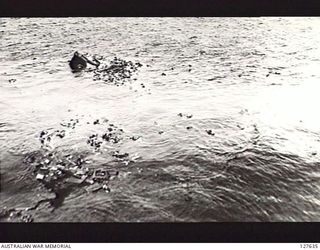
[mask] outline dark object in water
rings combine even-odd
[[[131,136],[130,139],[134,141],[138,140],[140,137],[141,136]]]
[[[87,67],[87,63],[88,63],[94,66],[99,67],[100,63],[95,57],[93,60],[94,61],[89,60],[88,58],[83,55],[82,55],[77,52],[75,52],[73,56],[73,57],[69,63],[70,68],[75,72],[78,72],[85,69]]]
[[[206,131],[208,135],[210,135],[214,136],[215,134],[211,129],[209,130],[204,130]]]
[[[193,115],[191,114],[187,114],[179,113],[178,116],[181,117],[185,117],[189,119],[193,117]]]
[[[87,67],[87,63],[83,56],[81,55],[77,52],[75,52],[70,62],[69,63],[70,68],[74,71],[77,72],[82,70],[86,68]]]

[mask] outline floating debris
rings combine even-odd
[[[36,179],[38,180],[42,180],[46,177],[45,176],[44,174],[40,174],[40,173],[36,175]]]
[[[6,209],[6,208],[2,210],[0,214],[0,218],[8,218],[9,221],[20,222],[30,223],[33,222],[34,219],[33,219],[32,215],[27,213],[27,209],[18,209],[15,208],[11,209]]]
[[[10,79],[8,80],[9,82],[10,83],[16,82],[16,79]]]
[[[84,188],[89,192],[96,192],[103,190],[108,193],[111,192],[109,181],[114,179],[119,175],[119,171],[110,169],[110,166],[97,169],[91,161],[87,159],[83,154],[71,153],[66,154],[52,149],[52,147],[42,147],[51,141],[53,137],[64,138],[67,133],[66,129],[59,129],[53,130],[42,130],[39,134],[39,138],[41,146],[40,150],[30,153],[24,158],[23,162],[28,165],[33,174],[34,178],[46,188],[55,197],[48,199],[43,199],[30,209],[36,209],[40,203],[49,202],[54,209],[60,206],[65,198],[76,188]],[[119,143],[125,139],[134,141],[138,140],[141,136],[134,136],[126,135],[123,129],[118,127],[114,124],[110,123],[108,119],[102,118],[89,123],[94,125],[99,124],[106,126],[106,130],[102,135],[98,133],[91,134],[87,139],[87,143],[96,150],[100,149],[104,143],[110,143],[114,144]],[[110,152],[111,157],[115,158],[115,161],[127,165],[139,157],[134,154],[129,159],[129,153],[116,150]],[[80,120],[71,118],[69,122],[60,124],[61,126],[73,129]],[[26,216],[20,220],[28,222],[34,220],[30,217]]]
[[[76,124],[80,123],[79,122],[79,120],[77,119],[70,119],[68,123],[60,123],[61,126],[66,127],[73,129],[75,128]]]
[[[208,135],[210,135],[214,136],[215,134],[211,129],[209,130],[204,130],[206,131]]]
[[[53,192],[57,193],[61,190],[65,189],[68,185],[78,186],[82,185],[86,186],[91,185],[98,183],[100,186],[105,185],[112,175],[111,171],[104,168],[95,169],[95,168],[86,166],[86,162],[84,156],[78,155],[63,155],[56,153],[49,153],[45,152],[41,154],[40,153],[36,156],[32,156],[37,158],[30,164],[33,167],[33,171],[36,179],[44,184],[47,189]],[[30,156],[27,156],[25,162],[30,162]],[[114,171],[113,175],[117,176],[119,174],[118,171]]]
[[[102,135],[102,139],[108,142],[115,143],[121,142],[120,141],[121,139],[117,135],[115,132],[108,132]]]
[[[237,123],[237,127],[242,130],[246,129],[245,128],[238,124]]]
[[[65,136],[65,130],[56,130],[55,132],[56,134],[55,135],[60,138],[64,138]]]
[[[75,72],[78,72],[86,68],[87,66],[87,61],[85,57],[77,52],[75,52],[72,58],[69,62],[69,65],[71,69]]]
[[[106,185],[103,185],[102,187],[107,193],[111,192],[111,190],[108,185],[104,184]]]
[[[99,141],[98,136],[98,134],[92,134],[94,135],[90,135],[87,141],[87,145],[88,144],[93,147],[97,149],[98,147],[99,149],[102,143],[102,141]]]
[[[134,141],[135,141],[141,138],[141,136],[132,136],[128,138],[130,139]]]
[[[102,168],[100,168],[95,170],[94,171],[92,176],[92,180],[95,182],[97,182],[101,183],[105,181],[109,180],[110,176],[111,176],[109,172],[107,172],[109,171]]]
[[[115,57],[110,63],[109,65],[104,65],[93,70],[93,80],[101,80],[108,83],[112,83],[117,86],[122,85],[123,85],[132,77],[134,72],[135,72],[139,69],[138,68],[142,66],[142,64],[138,62],[136,63],[130,61],[126,61],[122,59]]]
[[[130,155],[127,153],[123,153],[122,155],[119,151],[115,151],[112,155],[113,157],[120,158],[121,159],[126,158]]]
[[[192,114],[188,114],[178,113],[179,118],[180,117],[184,117],[189,119],[193,117],[193,115]]]

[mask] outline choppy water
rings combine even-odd
[[[90,167],[106,166],[120,174],[108,182],[111,192],[88,193],[83,187],[71,189],[54,211],[45,201],[30,213],[35,222],[46,221],[241,221],[318,221],[320,217],[320,120],[319,116],[320,18],[81,18],[11,19],[0,19],[1,44],[0,59],[0,127],[1,209],[29,207],[53,195],[35,177],[30,166],[22,160],[34,153],[44,153],[38,138],[41,131],[61,128],[61,123],[76,119],[80,120],[74,129],[66,129],[66,136],[50,142],[50,151],[56,153],[84,154]],[[75,50],[85,53],[102,55],[108,60],[116,57],[144,64],[130,81],[122,86],[93,81],[91,73],[74,74],[69,70],[68,62]],[[123,129],[127,136],[118,144],[104,145],[97,151],[87,144],[88,137],[96,133],[100,134],[106,129],[103,124],[92,124],[97,119],[105,119]],[[116,150],[130,155],[132,162],[126,164],[114,160],[110,153]],[[2,216],[2,221],[20,221],[19,217]],[[128,136],[141,136],[137,141],[130,140]],[[192,118],[180,117],[179,113],[192,115]],[[206,131],[211,130],[214,135],[209,135]]]

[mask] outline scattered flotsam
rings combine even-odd
[[[179,118],[180,117],[184,117],[189,119],[193,117],[193,115],[191,114],[178,113]]]
[[[138,62],[126,61],[126,60],[115,57],[114,58],[108,65],[102,65],[93,70],[88,70],[88,72],[93,72],[93,80],[98,81],[96,80],[102,81],[106,83],[111,83],[117,86],[123,85],[129,81],[132,77],[135,72],[141,67],[142,67],[142,64]]]
[[[62,204],[64,199],[76,188],[83,188],[89,193],[95,193],[101,191],[108,193],[112,192],[109,182],[119,177],[119,170],[114,165],[101,167],[97,168],[91,161],[87,159],[87,155],[76,153],[61,153],[49,147],[43,147],[50,145],[52,138],[56,137],[60,139],[67,137],[66,129],[75,129],[74,128],[79,123],[79,119],[71,119],[66,123],[59,123],[64,129],[55,129],[44,130],[39,133],[40,150],[27,154],[23,161],[31,171],[35,180],[42,184],[53,196],[49,198],[38,201],[34,206],[22,209],[16,208],[9,209],[3,208],[0,212],[0,219],[4,218],[9,221],[30,222],[34,220],[30,211],[35,210],[43,203],[49,203],[54,210]],[[88,144],[98,150],[103,143],[114,144],[120,143],[124,139],[135,141],[139,140],[142,136],[132,135],[126,135],[123,129],[109,122],[108,119],[96,119],[88,124],[97,125],[106,125],[105,132],[101,134],[97,133],[90,135],[87,140]],[[112,157],[123,166],[127,166],[131,163],[140,158],[138,154],[129,155],[129,153],[113,149],[109,153]]]
[[[216,134],[212,131],[214,130],[208,129],[206,130],[205,130],[208,135],[214,136]]]

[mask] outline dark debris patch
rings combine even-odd
[[[120,159],[127,158],[129,157],[129,154],[127,153],[120,153],[119,151],[115,151],[112,155],[113,156]]]
[[[9,79],[8,81],[9,83],[13,83],[17,81],[16,79]]]
[[[56,136],[62,139],[63,138],[65,137],[65,132],[67,131],[63,130],[56,130],[55,133]]]
[[[108,64],[110,65],[103,65],[93,70],[93,80],[98,81],[102,81],[106,83],[111,83],[117,86],[123,85],[129,81],[132,77],[135,72],[142,66],[142,64],[138,62],[135,63],[131,61],[127,61],[116,57]]]
[[[66,123],[60,123],[61,126],[69,128],[74,129],[77,124],[79,123],[79,119],[71,119]]]
[[[246,129],[245,128],[238,124],[237,123],[237,127],[242,130]]]
[[[179,118],[180,117],[184,117],[189,119],[193,117],[193,115],[191,114],[178,113]]]
[[[102,140],[106,141],[106,142],[114,144],[118,143],[124,139],[124,130],[120,128],[119,128],[113,124],[109,124],[109,125],[106,132],[101,136]]]
[[[87,141],[87,144],[91,145],[90,146],[95,148],[96,149],[100,148],[100,147],[102,143],[102,141],[98,139],[98,134],[94,134],[90,135]]]
[[[103,189],[110,193],[109,181],[112,176],[118,176],[119,172],[117,171],[111,171],[105,168],[95,168],[89,165],[85,158],[85,156],[80,154],[63,154],[56,152],[40,151],[26,156],[24,162],[30,166],[35,179],[44,185],[47,190],[55,194],[54,198],[43,200],[27,210],[33,210],[37,208],[41,202],[49,202],[53,209],[60,207],[64,200],[74,189],[88,186],[95,185],[95,191]]]
[[[99,119],[96,120],[92,123],[95,125],[100,124],[100,123]]]
[[[134,141],[135,141],[141,138],[141,136],[132,136],[128,139],[130,139]]]
[[[212,131],[214,130],[209,129],[207,130],[205,130],[208,135],[214,136],[216,134]]]
[[[64,127],[66,129],[57,129],[53,131],[49,131],[52,129],[46,130],[44,130],[39,133],[39,140],[42,146],[48,146],[54,137],[56,137],[62,139],[66,136],[66,133],[68,129],[75,129],[76,125],[79,123],[79,119],[70,119],[69,121],[64,123],[60,123],[60,126]]]
[[[39,201],[31,207],[22,209],[14,208],[0,210],[0,221],[33,222],[31,210],[37,210],[41,203],[48,203],[53,210],[59,207],[63,204],[65,198],[71,194],[75,189],[83,188],[89,193],[94,193],[100,191],[111,192],[109,181],[115,179],[119,175],[119,171],[107,167],[97,168],[93,166],[90,161],[86,160],[86,155],[77,153],[62,153],[43,146],[45,144],[50,142],[53,136],[63,138],[67,135],[65,129],[57,129],[52,132],[44,130],[39,133],[39,138],[41,146],[39,150],[28,154],[24,158],[23,163],[27,165],[34,179],[43,185],[53,196]],[[134,141],[138,140],[141,136],[126,136],[124,130],[109,122],[109,119],[96,119],[92,124],[97,124],[106,125],[106,131],[101,136],[97,133],[90,135],[87,141],[88,144],[98,150],[103,143],[107,143],[116,144],[126,138]],[[123,152],[118,150],[109,152],[115,161],[127,165],[134,161],[134,157],[129,158],[129,153]],[[78,119],[71,119],[69,122],[60,126],[73,129],[79,121]]]
[[[133,163],[134,161],[129,158],[129,153],[121,153],[119,152],[121,151],[117,150],[113,152],[112,155],[117,161],[122,163],[127,166],[129,163]]]
[[[39,138],[40,142],[42,145],[46,143],[44,142],[49,142],[51,141],[51,137],[48,131],[44,130],[40,132]]]
[[[112,145],[121,144],[124,140],[128,140],[137,141],[142,136],[131,135],[127,135],[123,129],[112,123],[108,123],[105,128],[105,131],[99,134],[98,133],[90,135],[87,140],[87,144],[92,147],[93,147],[95,151],[99,151],[102,147],[104,145]],[[133,159],[129,159],[129,154],[127,153],[119,153],[119,151],[114,151],[116,152],[111,152],[111,156],[118,162],[121,162],[127,165],[131,162],[133,162]]]

